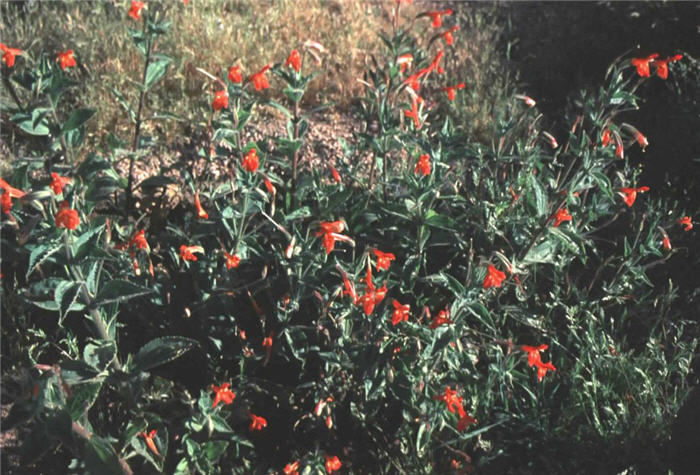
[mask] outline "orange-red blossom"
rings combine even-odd
[[[57,228],[64,228],[68,229],[75,230],[80,223],[79,215],[77,211],[69,208],[68,202],[64,201],[60,204],[60,209],[55,216],[55,221]]]
[[[4,44],[0,43],[0,49],[2,52],[2,59],[5,63],[8,68],[14,67],[16,56],[23,54],[23,51],[19,49],[9,47]]]
[[[157,433],[158,432],[154,429],[147,433],[145,432],[141,432],[137,435],[143,437],[145,442],[147,446],[155,455],[160,457],[162,455],[158,451],[154,441],[154,438]]]
[[[649,186],[644,186],[635,188],[624,187],[620,189],[620,193],[623,198],[623,200],[629,208],[634,204],[638,192],[640,193],[649,191]]]
[[[60,62],[60,66],[64,71],[66,68],[78,66],[75,59],[73,50],[68,50],[64,52],[59,52],[56,60]]]
[[[221,401],[226,405],[232,404],[236,396],[230,389],[230,383],[224,383],[220,386],[211,385],[211,391],[215,392],[215,398],[212,405],[212,408],[216,407]]]

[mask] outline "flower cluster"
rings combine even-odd
[[[453,414],[457,411],[459,419],[458,418],[457,429],[459,432],[463,432],[470,424],[478,423],[478,421],[467,413],[464,409],[463,404],[463,398],[457,396],[457,391],[452,389],[449,386],[445,388],[445,393],[434,397],[435,400],[443,401],[446,405],[448,411]]]
[[[556,371],[556,369],[551,362],[543,363],[541,359],[540,352],[546,350],[548,347],[547,343],[536,347],[525,345],[520,346],[522,350],[527,353],[528,359],[528,365],[537,367],[537,371],[538,381],[542,381],[548,370],[549,371]]]

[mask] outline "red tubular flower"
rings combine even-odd
[[[681,218],[678,220],[679,224],[684,225],[685,227],[684,231],[688,231],[692,229],[693,229],[693,227],[692,218],[689,216],[685,216]]]
[[[208,214],[203,208],[200,201],[199,197],[199,193],[198,191],[195,195],[195,205],[197,212],[198,217],[201,219],[206,219],[209,217]]]
[[[650,70],[649,66],[651,61],[652,61],[659,56],[656,52],[655,54],[650,55],[645,58],[634,58],[631,60],[631,64],[636,67],[637,72],[640,77],[650,77]]]
[[[49,186],[56,195],[61,194],[64,187],[71,182],[71,178],[59,176],[57,173],[51,172],[51,176],[53,180]]]
[[[326,462],[325,463],[325,467],[328,474],[338,470],[342,467],[342,463],[341,462],[337,456],[333,456],[325,455]]]
[[[430,329],[435,329],[440,326],[454,323],[449,317],[449,313],[447,309],[440,311],[432,320],[430,325]]]
[[[492,287],[500,287],[503,281],[506,277],[505,273],[498,270],[493,264],[489,264],[488,270],[483,283],[483,287],[484,289]]]
[[[372,250],[377,258],[376,268],[378,271],[382,270],[386,270],[390,267],[391,261],[395,260],[395,257],[393,253],[389,253],[380,251],[377,249]]]
[[[197,261],[197,257],[193,253],[197,252],[198,253],[204,253],[204,249],[200,246],[191,246],[181,245],[179,254],[181,258],[185,261]]]
[[[264,180],[265,186],[269,194],[274,195],[276,194],[276,189],[270,180],[266,175],[265,178],[265,182]]]
[[[131,7],[128,13],[129,16],[134,19],[137,20],[140,18],[140,14],[141,10],[144,6],[144,2],[136,0],[132,0],[131,5]]]
[[[670,251],[672,248],[670,240],[668,235],[664,235],[663,238],[662,243],[663,247],[666,251]]]
[[[380,288],[376,290],[375,295],[375,304],[378,304],[377,305],[382,302],[385,297],[387,292],[387,288],[385,283]]]
[[[376,301],[376,294],[374,290],[368,289],[365,294],[362,295],[359,300],[362,304],[365,315],[368,316],[372,313],[375,307]]]
[[[241,83],[243,79],[242,77],[241,66],[231,66],[228,71],[228,78],[231,83],[241,84],[239,83]]]
[[[228,252],[224,252],[224,255],[226,260],[225,264],[228,270],[232,268],[237,268],[239,265],[241,260],[240,257],[234,254],[234,255],[229,254]]]
[[[515,97],[519,99],[524,101],[527,106],[531,108],[535,106],[536,105],[536,101],[532,98],[528,96],[524,95],[516,95]]]
[[[253,147],[244,157],[242,160],[242,167],[249,172],[253,173],[258,169],[259,165],[259,158],[257,155],[257,150]]]
[[[528,365],[531,367],[535,365],[539,362],[541,362],[540,352],[545,350],[549,347],[546,343],[535,347],[526,345],[521,346],[522,351],[526,352],[528,356]]]
[[[356,292],[354,285],[350,280],[345,272],[338,265],[338,267],[342,274],[344,285],[343,296],[349,295],[353,300],[353,304],[357,305],[359,298]]]
[[[446,407],[449,412],[454,414],[456,408],[461,417],[465,413],[464,411],[462,402],[463,398],[457,396],[457,390],[452,390],[449,386],[445,388],[445,393],[442,395],[433,397],[435,400],[439,400],[445,402]]]
[[[460,89],[464,89],[466,87],[464,83],[461,83],[454,86],[449,86],[442,89],[440,90],[447,92],[449,101],[453,101],[455,99],[456,95],[456,90]]]
[[[342,182],[341,176],[340,175],[336,168],[333,166],[331,166],[331,173],[334,180],[337,184],[341,184]]]
[[[430,157],[427,153],[422,155],[420,155],[419,159],[414,169],[414,174],[421,174],[424,176],[430,175],[431,169]]]
[[[605,147],[610,143],[611,137],[611,133],[609,129],[605,129],[603,132],[601,139],[601,143],[603,147]]]
[[[399,302],[395,299],[391,302],[394,308],[392,315],[392,325],[395,326],[399,323],[403,321],[408,321],[410,309],[410,305],[404,305]]]
[[[3,191],[2,195],[0,195],[0,199],[2,211],[5,214],[10,214],[12,206],[12,198],[19,198],[23,197],[26,193],[20,190],[9,185],[4,179],[0,178],[0,187]]]
[[[251,414],[250,415],[251,420],[250,427],[249,425],[250,430],[255,430],[259,431],[266,427],[267,426],[267,422],[265,418]]]
[[[454,41],[453,33],[458,30],[459,30],[459,26],[455,25],[440,35],[441,36],[445,39],[447,45],[452,45]]]
[[[560,208],[556,213],[554,217],[555,218],[555,222],[552,227],[558,227],[562,222],[567,221],[572,221],[572,216],[571,216],[566,208]]]
[[[228,92],[225,90],[221,90],[216,92],[212,104],[213,109],[216,111],[227,108],[229,99]]]
[[[424,101],[418,96],[412,97],[411,109],[405,109],[404,114],[406,118],[412,118],[414,122],[416,129],[420,129],[421,125],[420,126],[418,103]]]
[[[217,406],[219,402],[223,402],[226,405],[232,404],[236,396],[230,389],[230,383],[224,383],[220,386],[211,385],[211,391],[215,392],[215,398],[211,408],[213,408]]]
[[[60,206],[60,210],[58,212],[55,216],[55,221],[57,228],[64,228],[68,229],[75,230],[80,223],[80,220],[77,211],[69,208],[69,204],[65,201],[63,201]]]
[[[427,12],[427,16],[429,16],[432,20],[432,28],[438,28],[442,26],[442,15],[448,16],[452,15],[453,11],[451,9],[447,9],[442,11],[431,11]]]
[[[254,74],[250,76],[249,81],[252,81],[256,90],[258,91],[269,88],[269,81],[265,75],[266,71],[270,69],[272,65],[268,64],[268,65],[264,66],[261,70]]]
[[[682,59],[682,55],[678,54],[675,56],[663,59],[654,60],[653,64],[655,67],[657,76],[665,80],[668,76],[668,65],[670,62],[674,62]]]
[[[538,380],[539,381],[541,382],[545,375],[546,375],[547,371],[556,371],[556,369],[552,363],[550,362],[544,363],[540,362],[536,363]]]
[[[300,71],[302,63],[302,59],[301,55],[298,50],[294,49],[289,55],[285,63],[285,66],[291,66],[296,72]]]
[[[14,67],[16,56],[23,54],[23,51],[18,49],[9,47],[4,44],[0,43],[0,49],[2,52],[2,59],[5,63],[8,68]]]
[[[291,463],[289,463],[284,467],[283,471],[284,475],[299,475],[300,462],[299,461],[295,461]]]
[[[637,193],[649,191],[649,186],[642,186],[644,187],[633,188],[629,188],[625,187],[620,189],[620,193],[628,207],[632,206],[636,199]]]
[[[469,425],[473,424],[478,423],[477,419],[476,419],[469,415],[465,413],[464,416],[460,417],[458,421],[457,428],[458,432],[463,432]]]
[[[161,456],[157,449],[157,448],[153,439],[158,432],[154,429],[148,433],[144,432],[140,432],[137,436],[143,437],[146,444],[149,449],[157,456]]]
[[[327,222],[323,221],[318,224],[320,229],[316,232],[316,236],[320,236],[325,233],[325,234],[330,233],[342,233],[345,229],[345,223],[341,220],[331,222]]]
[[[128,247],[136,247],[139,251],[144,249],[148,250],[150,249],[147,241],[145,237],[145,230],[141,229],[141,230],[135,233],[131,239],[127,242]]]
[[[75,59],[73,50],[68,50],[64,52],[59,52],[57,56],[57,61],[60,61],[60,65],[63,71],[67,68],[77,66],[77,63]]]
[[[264,338],[262,342],[262,347],[266,349],[266,351],[270,351],[273,345],[273,334],[268,335],[270,336]]]

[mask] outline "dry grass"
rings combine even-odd
[[[194,68],[202,68],[223,78],[229,66],[241,63],[245,74],[250,74],[268,62],[284,61],[289,51],[309,40],[319,41],[327,50],[319,69],[320,74],[311,84],[306,99],[307,103],[335,102],[342,110],[364,87],[356,80],[362,76],[367,58],[382,47],[377,33],[389,29],[389,9],[394,2],[377,3],[347,0],[191,0],[186,7],[178,1],[168,0],[168,18],[173,21],[172,32],[159,43],[157,50],[176,59],[166,78],[148,97],[147,116],[157,111],[168,111],[188,122],[198,122],[205,119],[209,109],[211,83]],[[109,91],[109,86],[118,89],[133,103],[137,102],[134,80],[141,75],[142,59],[127,35],[127,27],[139,27],[136,21],[126,17],[129,1],[63,2],[33,2],[33,9],[7,0],[1,2],[3,16],[0,26],[2,41],[25,50],[35,57],[43,51],[52,53],[63,49],[74,48],[83,66],[81,75],[87,85],[75,100],[98,108],[98,113],[88,129],[93,143],[100,143],[109,131],[127,139],[131,133],[128,120]],[[462,27],[454,53],[454,80],[467,83],[470,90],[459,102],[470,129],[482,133],[487,129],[496,90],[505,84],[502,80],[502,62],[496,52],[495,38],[500,32],[493,17],[479,13],[484,9],[459,3]],[[182,132],[182,126],[175,121],[153,121],[147,127],[167,140]],[[416,2],[407,12],[407,17],[429,7]],[[426,35],[431,34],[428,20],[417,20]],[[307,64],[312,62],[310,56],[305,56]]]

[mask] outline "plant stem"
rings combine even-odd
[[[292,170],[292,183],[291,187],[292,199],[291,201],[293,210],[296,206],[296,195],[297,173],[299,154],[300,149],[296,149],[293,155]],[[299,138],[299,101],[294,102],[294,115],[293,119],[294,123],[294,139],[296,142]]]

